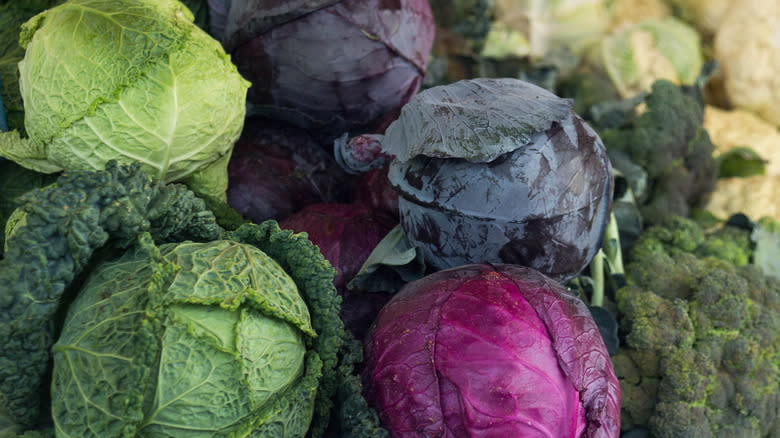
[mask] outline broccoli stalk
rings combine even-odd
[[[590,306],[603,306],[605,293],[608,281],[613,290],[617,290],[619,286],[622,286],[622,279],[624,275],[623,257],[622,252],[617,221],[614,213],[610,213],[610,217],[603,240],[602,246],[594,257],[589,266],[593,283],[593,291],[590,298]],[[610,275],[605,277],[605,273]]]

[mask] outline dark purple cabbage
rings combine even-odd
[[[367,132],[383,124],[384,118],[395,118],[398,110],[420,87],[433,41],[435,26],[427,0],[351,0],[331,1],[234,0],[230,2],[212,0],[210,4],[218,17],[212,32],[223,43],[243,77],[253,83],[247,95],[254,113],[286,120],[310,129],[316,128],[339,133],[350,130],[363,129]]]
[[[377,169],[372,169],[355,178],[353,185],[353,202],[367,205],[375,209],[383,212],[395,218],[399,218],[398,194],[389,183],[388,176],[389,166]]]
[[[383,142],[385,152],[396,157],[390,164],[388,179],[398,193],[401,223],[410,242],[422,248],[428,265],[437,270],[478,262],[511,263],[532,267],[561,282],[571,279],[584,269],[599,249],[609,217],[614,186],[611,165],[601,138],[571,109],[572,102],[522,80],[480,78],[432,88],[419,93],[403,109],[400,117],[387,129]]]
[[[374,248],[398,223],[396,219],[365,204],[330,203],[311,205],[279,222],[281,228],[307,233],[310,241],[317,245],[325,258],[333,265],[337,272],[334,282],[335,287],[342,296],[342,308],[340,313],[345,324],[358,338],[362,338],[373,319],[391,295],[387,293],[355,291],[347,289],[347,283],[354,278]]]
[[[472,264],[434,273],[406,285],[382,309],[370,330],[365,345],[366,365],[363,376],[369,403],[377,410],[383,425],[396,438],[427,436],[448,437],[474,436],[528,437],[617,438],[620,432],[621,391],[605,345],[587,307],[557,282],[532,269],[515,265]]]
[[[281,220],[311,204],[342,201],[348,198],[350,178],[323,147],[303,129],[268,120],[248,118],[240,138],[236,142],[228,167],[229,184],[227,192],[228,204],[250,221],[258,223],[268,219]]]

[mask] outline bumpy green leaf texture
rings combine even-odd
[[[201,200],[180,185],[163,186],[152,184],[137,164],[129,167],[119,167],[109,163],[105,172],[72,172],[59,178],[56,184],[24,196],[23,208],[27,215],[27,226],[18,229],[7,241],[8,249],[0,263],[0,339],[4,339],[4,347],[0,353],[0,412],[11,422],[29,426],[37,420],[42,377],[47,367],[53,336],[52,318],[57,309],[60,297],[79,272],[86,266],[95,250],[108,244],[120,248],[129,246],[142,231],[149,231],[160,241],[190,238],[213,239],[218,235],[219,228]]]
[[[56,180],[56,176],[43,174],[29,170],[9,160],[0,160],[0,248],[4,247],[5,239],[5,234],[3,231],[9,218],[14,210],[21,205],[21,202],[17,199],[26,192],[48,185]],[[0,250],[0,257],[2,257],[3,250]]]
[[[571,102],[519,79],[481,79],[432,88],[420,93],[404,108],[402,116],[388,128],[383,145],[397,158],[391,162],[388,177],[399,196],[401,223],[411,243],[422,248],[426,263],[438,269],[485,261],[513,263],[532,267],[560,281],[571,279],[588,264],[599,248],[608,220],[614,186],[611,165],[604,146],[596,132],[571,110]],[[428,92],[444,88],[429,99]]]
[[[168,182],[182,179],[205,168],[230,152],[243,124],[247,84],[216,40],[192,23],[192,13],[177,0],[154,1],[138,0],[115,2],[100,0],[72,0],[35,16],[23,25],[20,43],[26,50],[24,59],[19,63],[20,82],[25,112],[25,126],[31,143],[14,149],[5,147],[3,154],[32,169],[39,169],[34,160],[47,160],[51,166],[61,169],[101,169],[109,159],[125,163],[139,161],[150,176]],[[227,185],[226,167],[220,180],[211,183]],[[40,170],[51,172],[49,167]]]
[[[98,304],[71,320],[65,336],[57,347],[71,373],[58,373],[52,397],[69,400],[55,405],[58,427],[72,436],[119,436],[118,432],[133,434],[139,428],[160,430],[170,417],[187,417],[195,437],[203,421],[223,419],[230,414],[203,405],[238,410],[261,399],[265,387],[282,390],[244,423],[232,425],[231,434],[254,429],[254,436],[321,436],[326,428],[338,382],[336,370],[344,329],[338,314],[340,302],[332,283],[335,271],[305,235],[280,230],[275,222],[248,224],[224,233],[201,200],[183,186],[152,183],[138,163],[128,167],[109,162],[104,172],[68,172],[53,185],[25,196],[26,226],[19,228],[9,239],[9,251],[0,263],[0,336],[8,340],[0,358],[0,425],[15,430],[35,426],[53,335],[52,319],[61,296],[99,248],[125,249],[143,236],[134,254],[152,262],[140,263],[131,256],[122,263],[114,263],[118,278],[109,273],[90,281],[100,291],[95,299],[104,305],[102,312],[118,311],[116,317],[101,320],[91,332],[78,325],[79,316],[92,323]],[[177,282],[194,282],[196,291],[213,291],[229,272],[234,286],[241,277],[235,257],[192,257],[157,251],[146,232],[158,242],[211,241],[223,239],[259,249],[278,264],[290,276],[309,310],[310,324],[306,320],[300,299],[252,300],[250,293],[207,298],[160,293],[175,287]],[[302,374],[292,386],[261,380],[262,373],[231,373],[228,366],[217,366],[217,361],[237,363],[236,349],[247,357],[258,353],[262,345],[255,335],[263,324],[253,317],[259,310],[301,336],[306,350]],[[204,389],[198,402],[188,404],[180,387],[199,379],[215,393]],[[259,389],[258,394],[231,405],[227,400],[248,389]],[[174,360],[183,349],[192,351],[192,362]],[[282,382],[294,380],[284,366],[277,374]],[[195,364],[213,364],[211,377]],[[182,436],[181,431],[160,431],[161,436]],[[204,355],[202,342],[219,352]],[[161,360],[165,366],[151,368],[147,366],[152,360]],[[184,275],[187,270],[206,271],[202,276]],[[255,337],[241,344],[241,331]],[[216,300],[206,311],[196,304]],[[294,352],[301,339],[285,343]],[[163,335],[159,328],[166,323],[173,327]],[[90,333],[105,334],[88,343]],[[220,243],[204,247],[218,252]],[[240,348],[229,349],[232,337]],[[236,331],[225,330],[231,323],[237,325]],[[123,298],[136,299],[138,306],[127,301]]]
[[[284,424],[284,436],[304,436],[309,428],[314,406],[314,392],[309,388],[310,399],[303,399],[293,415],[269,409],[291,393],[299,391],[299,382],[316,387],[321,365],[305,369],[306,337],[317,336],[311,326],[308,308],[291,277],[272,259],[254,246],[223,240],[201,243],[166,244],[157,249],[147,237],[141,247],[92,271],[79,296],[70,307],[61,336],[54,346],[52,406],[55,425],[60,436],[120,436],[127,433],[145,436],[180,436],[247,435],[260,424],[275,423]],[[313,377],[301,380],[305,372]]]
[[[18,81],[18,62],[24,58],[24,50],[19,44],[19,34],[21,25],[34,15],[63,1],[61,0],[28,0],[24,1],[8,1],[0,6],[0,94],[8,124],[8,129],[24,131],[24,109]]]
[[[322,363],[322,378],[309,387],[309,392],[316,392],[314,411],[314,417],[308,433],[313,437],[322,436],[328,424],[334,397],[338,387],[339,376],[336,370],[338,363],[338,353],[345,335],[343,322],[339,317],[340,300],[333,285],[335,270],[318,249],[304,234],[294,234],[289,230],[280,230],[276,221],[266,221],[258,225],[248,224],[224,235],[226,239],[242,242],[257,247],[278,263],[294,280],[308,306],[311,317],[311,325],[318,335],[311,343],[310,347]],[[300,392],[281,400],[276,409],[293,417],[300,406],[309,396],[302,384]],[[284,430],[283,423],[273,422],[265,424],[256,431],[253,436],[266,436],[273,437],[282,436],[280,430]]]
[[[436,436],[512,436],[557,438],[566,436],[617,437],[619,433],[621,394],[606,348],[586,306],[557,283],[536,271],[521,266],[476,264],[438,272],[411,283],[398,292],[379,314],[366,341],[366,367],[364,373],[369,401],[376,406],[384,425],[397,437]]]

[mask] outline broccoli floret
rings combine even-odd
[[[644,101],[646,110],[620,127],[602,130],[600,134],[611,156],[615,154],[624,154],[634,163],[642,167],[647,175],[647,190],[643,193],[635,193],[645,225],[655,225],[670,215],[689,216],[691,207],[699,205],[714,188],[718,169],[717,162],[713,155],[714,147],[703,125],[703,103],[694,95],[666,80],[658,80],[652,86],[651,92]]]
[[[652,437],[776,437],[780,413],[780,281],[751,262],[750,230],[727,225],[715,230],[703,230],[694,221],[677,216],[645,230],[637,241],[626,269],[626,286],[617,291],[616,296],[623,344],[613,362],[624,394],[622,417],[624,430],[636,427],[648,428]]]

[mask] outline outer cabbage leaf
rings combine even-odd
[[[527,82],[508,78],[480,78],[476,80],[464,80],[451,84],[431,88],[417,94],[402,109],[399,118],[387,128],[383,142],[384,151],[402,161],[406,161],[418,155],[442,158],[462,158],[472,162],[488,162],[505,153],[510,152],[530,142],[534,134],[545,131],[550,128],[552,124],[567,117],[573,105],[570,100],[561,98],[542,88]]]
[[[308,306],[311,317],[311,324],[318,335],[312,342],[310,347],[316,354],[316,360],[321,362],[323,377],[316,382],[310,382],[308,387],[301,384],[295,393],[283,400],[279,408],[283,410],[297,409],[298,400],[306,397],[307,391],[316,391],[314,414],[309,432],[313,438],[322,436],[328,424],[339,382],[338,363],[338,353],[342,345],[345,334],[344,325],[338,315],[341,301],[333,284],[335,270],[318,249],[303,233],[294,234],[291,230],[281,230],[275,221],[269,220],[258,225],[246,224],[231,232],[225,233],[225,238],[253,245],[271,257],[292,277]],[[272,432],[279,429],[272,426]]]
[[[347,131],[369,132],[384,129],[389,120],[396,118],[399,109],[419,89],[433,40],[434,25],[428,1],[408,0],[389,2],[377,0],[343,0],[318,9],[327,2],[293,2],[289,5],[279,5],[279,0],[266,1],[232,1],[229,8],[243,9],[246,14],[231,18],[239,21],[226,26],[242,31],[234,34],[225,34],[222,39],[238,68],[253,84],[248,93],[251,113],[292,123],[332,139]],[[296,15],[295,5],[305,11],[316,10],[267,29],[267,24],[285,15]],[[256,5],[251,11],[247,5]]]
[[[227,202],[247,219],[256,223],[271,219],[279,221],[311,204],[343,201],[348,187],[348,175],[340,169],[336,161],[308,131],[276,121],[248,117],[228,164],[229,185],[227,191]]]
[[[276,26],[342,1],[342,0],[230,0],[210,0],[209,4],[217,17],[221,17],[211,26],[211,33],[230,50],[240,43],[255,36],[266,32]]]
[[[0,159],[0,230],[3,230],[12,213],[23,203],[18,198],[27,192],[43,187],[55,181],[57,176],[53,175],[37,173],[20,166],[13,161]],[[5,233],[0,233],[0,247],[3,247],[5,243]],[[2,258],[3,251],[0,251],[0,258]]]
[[[305,432],[314,437],[322,436],[328,423],[339,380],[336,366],[345,331],[338,314],[340,301],[333,285],[335,271],[305,235],[280,230],[273,220],[259,225],[246,224],[231,232],[224,232],[216,223],[212,213],[204,209],[204,202],[183,186],[153,184],[137,164],[121,167],[110,161],[105,172],[67,172],[54,185],[25,195],[24,209],[28,223],[10,236],[8,257],[0,261],[0,284],[9,285],[0,298],[0,336],[7,340],[6,349],[0,353],[0,429],[16,432],[36,426],[43,378],[48,362],[53,330],[52,322],[62,294],[93,259],[95,251],[110,249],[113,254],[136,242],[139,235],[148,230],[157,242],[210,241],[222,238],[252,245],[272,257],[293,280],[309,310],[311,326],[319,336],[306,342],[305,374],[265,407],[265,417],[257,417],[253,425],[258,433],[265,431],[271,436],[282,436],[284,431],[300,437]],[[163,287],[175,275],[156,253],[150,241],[141,245],[160,266],[151,267],[153,280],[150,289]],[[95,410],[81,410],[68,417],[69,422],[89,423],[98,418],[102,428],[105,418],[82,416]],[[127,413],[141,402],[135,392],[124,407],[111,406]],[[301,423],[299,413],[313,411],[312,425]],[[193,323],[193,330],[203,333],[217,327],[204,326]],[[130,332],[124,331],[114,338],[121,345]],[[305,329],[308,323],[293,317],[294,325]],[[197,279],[207,286],[214,278],[206,275]],[[152,313],[146,316],[155,323],[165,319]],[[125,426],[112,422],[113,430],[123,430]],[[134,282],[130,278],[111,293]],[[265,311],[273,313],[275,308],[265,303]],[[143,394],[143,399],[152,400],[152,394]],[[140,384],[122,380],[121,385]],[[276,420],[260,424],[273,416]],[[104,375],[91,374],[95,380]],[[144,330],[153,330],[151,322]],[[96,428],[93,433],[105,436]],[[115,399],[107,403],[124,403]],[[226,270],[235,266],[227,263]]]
[[[27,0],[25,1],[8,1],[0,5],[0,94],[3,107],[0,112],[4,109],[8,124],[8,129],[24,131],[24,109],[18,81],[18,62],[24,58],[24,50],[19,44],[19,35],[21,25],[38,13],[63,1],[64,0]]]
[[[600,62],[622,97],[629,98],[641,92],[649,91],[653,82],[660,79],[666,79],[678,84],[692,85],[699,75],[703,65],[703,58],[700,37],[694,28],[676,18],[668,17],[663,19],[648,19],[617,31],[602,40],[599,48]]]
[[[191,12],[177,1],[146,2],[134,1],[120,3],[103,0],[74,0],[36,15],[21,27],[20,45],[26,49],[25,58],[20,64],[20,85],[25,103],[26,122],[30,137],[45,142],[57,137],[75,122],[90,114],[103,102],[116,99],[118,93],[141,77],[145,69],[161,57],[180,49],[194,28],[190,24]]]

